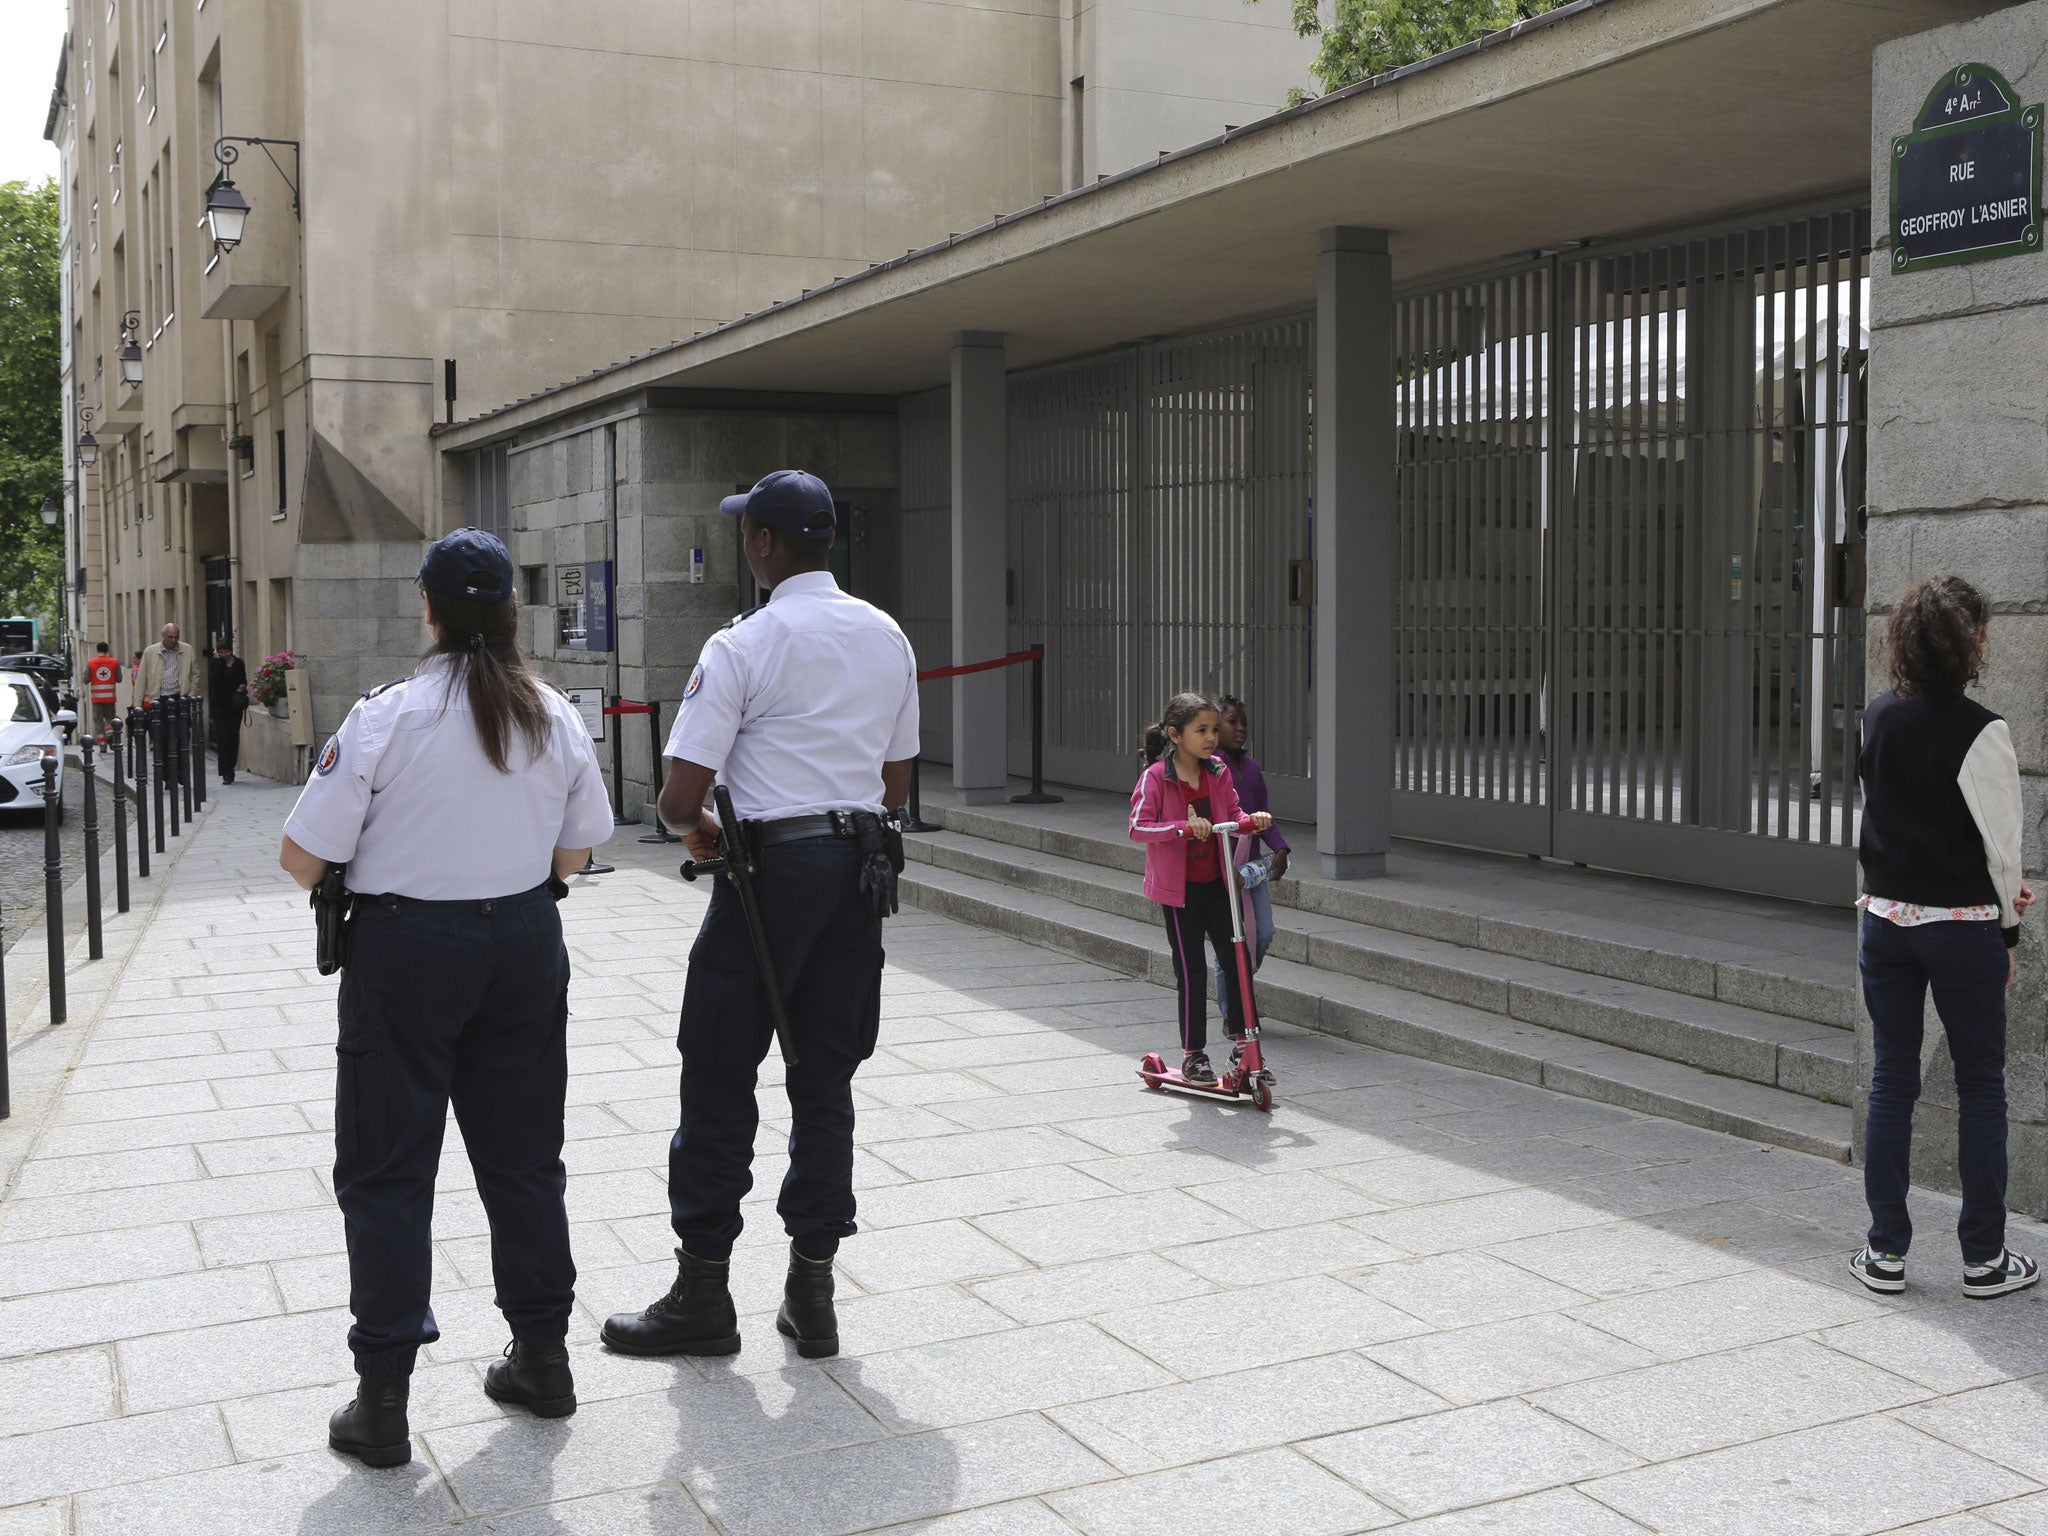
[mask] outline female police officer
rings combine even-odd
[[[418,574],[432,645],[414,676],[366,693],[325,748],[286,826],[280,863],[310,889],[331,865],[347,864],[357,912],[339,996],[335,1188],[346,1226],[358,1394],[330,1420],[330,1445],[373,1466],[399,1465],[411,1458],[406,1403],[416,1350],[439,1337],[429,1302],[433,1187],[451,1098],[490,1224],[496,1297],[514,1340],[486,1378],[488,1395],[554,1418],[575,1411],[565,1340],[574,1282],[564,1203],[563,1132],[569,966],[550,880],[575,870],[614,825],[591,743],[571,705],[530,673],[518,649],[512,562],[502,541],[467,527],[429,547]]]

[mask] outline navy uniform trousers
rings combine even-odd
[[[432,1205],[447,1112],[451,1099],[490,1226],[496,1301],[517,1339],[547,1342],[565,1338],[575,1280],[564,1201],[563,1144],[569,966],[556,902],[543,888],[492,901],[414,902],[372,897],[359,909],[339,995],[334,1188],[345,1221],[354,1323],[348,1338],[361,1376],[410,1374],[418,1346],[439,1338],[430,1304]]]
[[[800,1253],[827,1258],[854,1229],[852,1076],[877,1044],[883,952],[880,924],[859,896],[860,856],[854,841],[827,837],[782,843],[764,850],[754,889],[783,989],[798,1064],[784,1074],[793,1123],[777,1210]],[[679,1126],[672,1141],[669,1184],[672,1224],[682,1246],[696,1258],[725,1260],[742,1228],[740,1204],[752,1185],[751,1165],[758,1122],[756,1075],[774,1039],[761,976],[736,889],[720,878],[690,957],[677,1043],[682,1058]]]

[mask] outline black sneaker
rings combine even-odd
[[[1867,1245],[1849,1260],[1850,1267],[1862,1284],[1872,1291],[1884,1293],[1897,1293],[1906,1290],[1904,1256],[1878,1253]]]
[[[1205,1051],[1190,1051],[1185,1054],[1182,1072],[1183,1079],[1188,1083],[1213,1084],[1217,1079]]]
[[[1966,1264],[1964,1270],[1964,1289],[1967,1296],[1982,1298],[2000,1295],[2032,1286],[2041,1278],[2038,1264],[2030,1258],[2015,1254],[2006,1248],[1996,1260],[1983,1264]]]

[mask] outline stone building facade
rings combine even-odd
[[[507,507],[501,486],[475,499],[445,476],[429,432],[439,418],[488,409],[626,355],[701,333],[878,262],[1279,105],[1312,56],[1281,4],[1248,8],[1233,0],[1030,0],[1000,7],[959,0],[619,0],[555,7],[475,0],[423,7],[404,0],[73,0],[48,135],[61,148],[65,222],[66,394],[73,438],[89,410],[101,453],[66,521],[86,581],[71,647],[80,656],[103,638],[126,656],[175,618],[194,639],[231,630],[248,657],[289,648],[305,656],[312,720],[297,723],[302,743],[332,729],[360,689],[408,670],[422,641],[409,578],[424,538]],[[251,216],[239,246],[217,250],[200,223],[223,140]],[[258,719],[246,749],[258,772],[293,771],[283,724]],[[142,353],[142,384],[122,384],[118,351],[131,336]]]

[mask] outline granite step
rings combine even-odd
[[[1396,930],[1384,929],[1314,912],[1278,907],[1268,968],[1281,961],[1469,1008],[1835,1104],[1848,1104],[1853,1091],[1853,1036],[1831,1026]],[[914,859],[1014,890],[1034,892],[1137,924],[1162,956],[1157,911],[1129,873],[1018,845],[949,834],[909,839]]]
[[[1846,928],[1839,960],[1763,951],[1737,942],[1632,923],[1624,911],[1575,912],[1563,901],[1522,909],[1505,898],[1446,884],[1442,889],[1417,891],[1412,881],[1330,881],[1306,873],[1309,861],[1300,861],[1301,875],[1275,883],[1275,909],[1330,917],[1389,933],[1402,933],[1491,953],[1845,1030],[1855,1027],[1853,928]],[[1142,873],[1144,852],[1124,836],[1120,819],[1092,802],[1106,798],[1074,791],[1074,802],[1033,815],[1015,808],[927,802],[927,819],[982,842],[1043,853],[1127,875]]]
[[[1258,993],[1263,1016],[1381,1049],[1435,1060],[1771,1144],[1847,1161],[1850,1148],[1850,1110],[1788,1089],[1731,1076],[1456,1002],[1270,955],[1259,974]],[[1056,895],[920,860],[903,877],[904,896],[915,906],[1170,986],[1170,964],[1156,924],[1076,903]]]

